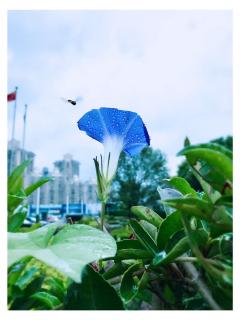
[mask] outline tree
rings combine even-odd
[[[187,161],[185,159],[179,166],[178,168],[177,175],[182,177],[185,178],[196,191],[202,191],[202,188],[200,184],[193,174],[189,165]],[[212,143],[216,143],[221,145],[231,150],[232,150],[233,146],[233,138],[232,136],[228,136],[226,137],[222,137],[209,141]]]
[[[167,178],[168,176],[168,171],[166,167],[166,158],[160,150],[155,150],[149,147],[143,149],[139,156],[129,157],[123,152],[120,157],[117,173],[112,185],[112,193],[110,201],[118,205],[119,208],[129,212],[131,206],[138,205],[148,206],[157,211],[161,211],[160,198],[156,188],[163,185],[162,179]]]

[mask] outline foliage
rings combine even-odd
[[[48,278],[45,272],[35,264],[29,267],[29,259],[33,257],[53,267],[74,283],[80,283],[82,279],[82,272],[84,268],[88,263],[104,258],[115,255],[116,251],[116,244],[114,240],[110,235],[90,226],[77,224],[73,225],[67,225],[60,221],[60,222],[49,224],[44,227],[38,227],[32,231],[23,233],[19,232],[23,221],[26,217],[26,213],[22,214],[23,211],[21,203],[35,190],[49,180],[39,181],[23,190],[23,179],[24,171],[29,162],[25,162],[15,168],[8,181],[8,229],[13,232],[8,233],[9,272],[8,277],[9,309],[36,309],[40,310],[45,309],[58,309],[64,306],[67,310],[69,302],[65,302],[66,292],[63,282],[58,277]],[[88,270],[87,278],[90,282],[94,280],[99,287],[102,284],[105,289],[113,295],[114,289],[100,276]],[[121,301],[116,292],[115,299],[118,303],[117,307],[122,306]],[[111,307],[110,302],[107,298],[105,306]],[[67,291],[71,296],[71,288]],[[83,280],[87,277],[84,272]]]
[[[189,165],[202,188],[203,192],[197,193],[183,177],[175,177],[164,180],[167,185],[182,194],[180,198],[171,198],[162,200],[162,204],[174,210],[164,219],[155,220],[156,214],[148,208],[141,206],[132,206],[132,212],[138,220],[131,220],[130,224],[133,234],[131,239],[122,240],[117,242],[118,249],[114,261],[114,265],[102,275],[108,279],[118,279],[120,287],[120,293],[126,309],[137,309],[147,307],[153,309],[232,309],[232,154],[230,150],[215,143],[209,143],[192,146],[186,146],[178,155],[185,155]]]
[[[54,309],[59,307],[64,299],[67,282],[66,278],[64,277],[54,269],[47,267],[40,262],[30,257],[26,257],[16,264],[9,268],[8,277],[8,299],[9,309],[14,310],[41,310]]]
[[[98,272],[94,271],[92,267],[86,266],[83,272],[83,278],[81,284],[73,283],[69,286],[66,297],[64,302],[66,311],[67,310],[120,310],[124,309],[123,304],[120,298],[117,293],[114,289]]]
[[[202,192],[197,192],[184,177],[167,177],[164,158],[158,153],[157,161],[152,164],[156,155],[150,158],[155,151],[145,148],[139,158],[127,159],[123,156],[120,160],[120,168],[116,178],[120,177],[123,185],[133,188],[131,196],[124,193],[121,186],[117,199],[129,209],[134,218],[108,216],[105,225],[105,234],[96,229],[97,225],[91,218],[82,220],[88,225],[76,224],[55,229],[55,224],[26,233],[10,233],[15,238],[20,239],[14,247],[32,251],[28,253],[38,258],[39,245],[43,244],[42,251],[44,263],[28,256],[17,261],[9,267],[8,282],[9,309],[22,310],[135,310],[143,309],[161,310],[199,310],[218,309],[227,310],[232,309],[232,156],[231,150],[212,142],[198,145],[186,145],[178,154],[184,156],[201,187]],[[84,263],[81,282],[60,267],[48,261],[46,251],[51,252],[55,244],[60,244],[59,250],[63,265],[69,261],[80,277],[80,269],[76,269],[76,265],[86,255],[92,257]],[[165,197],[161,199],[162,207],[169,211],[167,215],[159,216],[153,208],[159,198],[157,187],[164,185],[174,192],[167,192]],[[100,242],[112,239],[106,232],[111,233],[116,239],[117,250],[113,250],[111,254],[105,254],[110,245],[107,241],[104,251],[105,257],[98,255],[101,246]],[[22,196],[17,187],[18,196],[14,198],[14,191],[9,199],[15,201]],[[16,206],[9,216],[17,215],[21,210]],[[94,244],[89,253],[88,248],[89,242]],[[170,196],[178,191],[179,198]],[[118,189],[115,184],[115,197]],[[65,249],[71,244],[71,250]],[[121,161],[126,161],[124,167]],[[125,176],[129,172],[129,179]],[[16,180],[20,180],[17,175]]]
[[[24,200],[34,192],[38,188],[50,180],[50,178],[42,178],[33,184],[28,186],[27,188],[24,188],[24,172],[27,167],[31,162],[28,160],[16,167],[8,178],[8,231],[13,232],[17,232],[22,225],[26,217],[27,213],[26,207],[24,205]]]
[[[177,171],[178,176],[185,178],[194,189],[198,191],[202,191],[202,189],[201,185],[198,180],[194,175],[189,164],[185,159],[179,166],[178,169],[178,173]],[[214,143],[221,145],[230,150],[234,149],[233,148],[233,140],[232,136],[229,136],[225,137],[221,137],[217,139],[212,140],[211,142]]]
[[[166,160],[164,155],[159,150],[155,150],[149,147],[148,148],[144,148],[140,154],[131,158],[122,153],[120,157],[117,173],[112,185],[112,193],[110,201],[118,204],[115,207],[122,209],[122,208],[129,212],[131,207],[139,205],[147,206],[157,211],[161,211],[162,209],[160,202],[159,196],[157,191],[157,187],[163,184],[162,180],[168,176],[168,172],[166,166]]]

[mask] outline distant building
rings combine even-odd
[[[80,171],[79,173],[80,162],[73,159],[71,154],[65,154],[63,160],[55,161],[54,163],[54,167],[58,169],[60,174],[64,177],[68,179],[73,179],[75,175],[76,176],[79,177]]]
[[[25,160],[32,160],[28,167],[27,166],[26,172],[28,175],[33,173],[34,167],[34,161],[35,155],[34,153],[30,151],[24,150],[20,147],[20,142],[17,140],[13,139],[8,142],[8,173],[11,173],[13,169]]]
[[[71,205],[80,205],[90,209],[86,210],[87,211],[96,210],[99,206],[99,202],[97,196],[97,185],[93,180],[84,182],[80,180],[80,162],[73,159],[72,155],[68,154],[64,155],[63,159],[54,162],[52,171],[45,167],[38,173],[34,168],[34,159],[35,155],[33,152],[22,150],[18,141],[14,140],[9,142],[8,147],[8,172],[11,172],[10,168],[13,168],[21,163],[23,160],[32,159],[31,163],[27,169],[24,179],[25,186],[31,184],[43,177],[51,177],[50,181],[40,187],[40,193],[38,196],[36,190],[28,199],[28,203],[35,206],[37,202],[37,197],[39,196],[39,200],[41,206],[64,205],[68,203]]]

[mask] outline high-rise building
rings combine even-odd
[[[97,185],[93,180],[84,182],[80,180],[80,162],[73,159],[72,155],[68,154],[64,155],[63,159],[54,162],[52,171],[45,167],[39,172],[36,171],[34,167],[34,161],[35,153],[20,149],[20,142],[14,140],[9,142],[8,147],[8,169],[10,173],[13,168],[18,165],[24,160],[32,159],[32,161],[27,168],[24,177],[24,183],[26,186],[35,182],[43,177],[51,177],[50,181],[40,187],[39,192],[35,191],[28,199],[28,204],[36,205],[38,196],[40,201],[40,205],[66,205],[67,203],[70,205],[76,205],[83,204],[96,208],[98,203],[97,192]]]
[[[11,173],[13,169],[14,168],[19,165],[25,160],[32,160],[26,170],[26,174],[31,175],[34,169],[34,161],[35,155],[33,152],[25,150],[20,147],[20,142],[17,140],[13,139],[8,142],[8,173]]]
[[[63,158],[63,160],[55,161],[54,163],[54,167],[58,169],[61,175],[66,178],[72,180],[75,176],[79,177],[80,171],[79,173],[80,162],[73,159],[71,154],[65,154]]]

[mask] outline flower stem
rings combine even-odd
[[[100,222],[101,220],[100,225],[100,227],[103,232],[104,220],[106,205],[106,203],[102,201],[101,204],[101,213]]]
[[[198,259],[195,257],[191,257],[185,256],[187,257],[183,256],[185,257],[179,257],[175,259],[175,262],[198,262]]]

